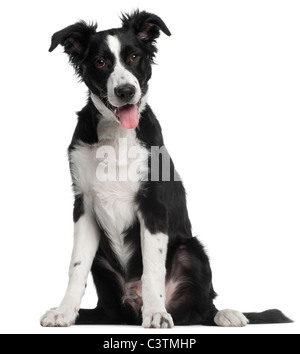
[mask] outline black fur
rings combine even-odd
[[[182,182],[174,180],[175,168],[171,160],[171,181],[165,183],[160,175],[157,182],[143,182],[136,198],[139,211],[143,216],[147,228],[153,233],[162,232],[169,235],[169,246],[166,265],[167,271],[166,283],[175,278],[185,280],[168,301],[167,310],[172,316],[176,325],[215,325],[214,318],[218,311],[212,302],[216,296],[212,283],[212,275],[208,258],[202,245],[192,234],[186,203],[186,194]],[[137,77],[144,96],[148,90],[148,82],[152,74],[151,66],[157,53],[156,41],[161,31],[168,35],[171,34],[164,22],[157,15],[137,11],[130,15],[123,15],[122,19],[123,27],[106,31],[96,32],[97,25],[79,22],[53,35],[50,51],[54,50],[59,44],[63,46],[76,72],[92,92],[106,103],[107,97],[106,85],[114,65],[114,57],[110,55],[105,39],[109,34],[118,36],[122,44],[122,52],[124,63],[130,51],[138,53],[142,58],[137,64],[126,67]],[[96,310],[80,310],[77,324],[141,324],[142,318],[139,299],[132,303],[124,300],[124,287],[129,282],[140,281],[143,271],[140,234],[140,225],[137,219],[125,233],[125,241],[133,245],[133,254],[125,271],[119,262],[110,245],[110,241],[101,228],[101,242],[92,267],[92,272],[99,299]],[[98,143],[97,127],[101,117],[89,97],[87,104],[78,115],[78,123],[69,150],[73,151],[79,141],[91,145]],[[160,125],[150,107],[148,105],[143,112],[136,133],[141,144],[150,150],[152,146],[165,146]],[[280,311],[275,310],[257,314],[246,314],[251,323],[273,323],[289,321]],[[74,221],[77,222],[84,213],[83,197],[80,195],[75,197],[74,212]],[[94,62],[103,57],[107,58],[107,69],[98,71]]]
[[[272,310],[265,311],[261,313],[245,313],[245,315],[248,319],[250,324],[262,324],[283,323],[289,323],[294,322],[288,318],[280,311],[276,309]]]

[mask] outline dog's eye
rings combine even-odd
[[[133,53],[130,57],[130,61],[133,62],[138,62],[140,60],[140,56],[137,54]]]
[[[102,58],[96,61],[96,67],[101,69],[107,66],[105,65],[107,64],[105,60],[105,59]]]

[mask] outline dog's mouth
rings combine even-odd
[[[134,129],[138,126],[139,122],[139,109],[141,104],[141,100],[136,104],[127,104],[123,106],[119,107],[114,107],[116,106],[111,105],[107,98],[106,100],[105,98],[104,102],[108,109],[114,114],[116,118],[121,124],[125,129]]]

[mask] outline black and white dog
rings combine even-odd
[[[243,313],[231,310],[218,311],[212,302],[216,296],[212,283],[212,275],[208,258],[202,245],[192,234],[186,203],[185,190],[165,149],[160,125],[147,102],[148,82],[151,77],[151,69],[157,49],[155,45],[161,31],[167,35],[172,35],[164,22],[158,16],[145,12],[136,11],[130,15],[122,15],[122,28],[96,32],[97,26],[79,22],[56,33],[52,36],[51,53],[58,45],[62,45],[77,73],[90,90],[87,104],[78,115],[78,123],[69,150],[69,158],[75,196],[74,213],[74,247],[69,272],[69,284],[65,295],[59,307],[48,311],[41,319],[41,326],[69,326],[73,324],[121,324],[142,325],[146,328],[169,328],[178,325],[192,325],[245,326],[249,323],[266,323],[291,322],[279,310],[270,310],[263,313]],[[90,269],[93,276],[99,299],[97,307],[92,310],[79,310]]]

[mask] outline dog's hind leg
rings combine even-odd
[[[216,296],[212,284],[212,276],[208,258],[205,253],[203,248],[199,241],[195,238],[191,238],[184,240],[182,244],[172,245],[168,253],[166,285],[166,306],[167,310],[172,316],[176,325],[200,325],[215,326],[214,318],[218,312],[214,305],[213,301]]]
[[[196,238],[185,241],[185,243],[171,249],[168,258],[166,289],[167,309],[172,315],[176,325],[194,325],[199,324],[209,326],[236,327],[245,327],[249,322],[245,315],[240,312],[232,310],[226,310],[218,311],[214,305],[213,301],[216,296],[212,284],[212,276],[208,257],[206,255],[202,246]]]
[[[238,311],[226,309],[227,310],[222,310],[217,313],[214,319],[214,321],[217,326],[224,327],[246,327],[249,322],[249,321],[245,316],[244,314]]]
[[[212,302],[216,296],[212,284],[212,277],[208,258],[198,240],[194,238],[185,240],[184,244],[174,245],[170,250],[168,256],[166,286],[166,306],[168,311],[172,316],[176,325],[193,325],[200,324],[209,326],[232,327],[243,327],[249,324],[288,323],[293,322],[288,318],[279,310],[270,310],[260,313],[244,313],[229,309],[218,311]]]

